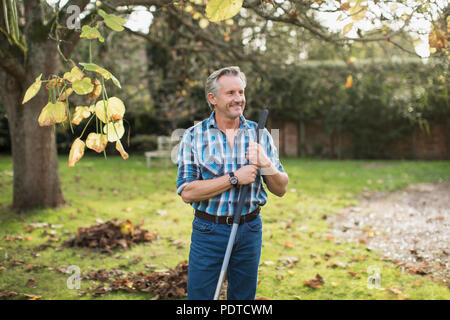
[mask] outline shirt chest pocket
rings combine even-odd
[[[203,179],[207,179],[216,178],[220,176],[224,175],[224,160],[222,156],[221,151],[217,148],[207,146],[202,148],[201,157],[200,162],[201,172]]]

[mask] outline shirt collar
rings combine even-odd
[[[250,126],[243,115],[240,115],[240,124],[239,128],[242,129],[248,129],[252,128]],[[215,115],[215,111],[212,111],[212,112],[208,120],[208,128],[213,127],[217,128],[218,129],[214,116]]]

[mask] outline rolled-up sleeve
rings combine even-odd
[[[177,186],[177,194],[180,195],[184,188],[191,182],[200,179],[200,168],[197,155],[193,146],[193,130],[188,130],[184,135],[180,143],[177,159],[178,170],[176,188]]]

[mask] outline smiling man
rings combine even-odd
[[[267,203],[267,195],[262,182],[264,181],[269,191],[281,198],[285,193],[288,181],[288,177],[279,161],[277,149],[269,132],[265,128],[261,135],[261,144],[256,143],[257,123],[244,119],[246,77],[238,67],[226,67],[211,73],[206,82],[205,91],[207,102],[214,109],[209,118],[188,129],[182,139],[177,160],[178,165],[177,190],[183,201],[192,205],[195,215],[192,226],[191,244],[189,257],[188,280],[188,299],[213,299],[232,224],[233,218],[236,209],[241,185],[250,185],[249,195],[243,208],[241,219],[227,272],[228,284],[227,299],[254,299],[257,286],[257,275],[262,243],[262,222],[259,208]]]

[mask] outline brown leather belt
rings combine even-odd
[[[195,211],[195,216],[201,219],[220,224],[226,224],[231,226],[233,224],[233,220],[234,216],[220,216],[212,215],[202,211],[196,210]],[[260,207],[257,207],[259,208],[250,213],[241,216],[239,225],[240,224],[241,225],[246,222],[252,221],[253,220],[257,217],[260,212]]]

